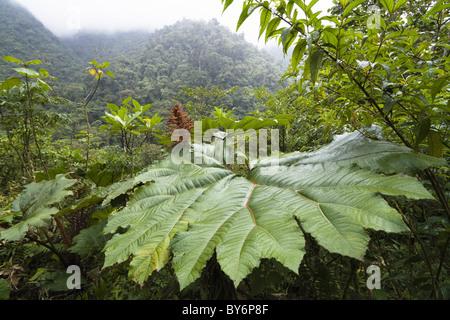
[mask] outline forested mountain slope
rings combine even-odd
[[[216,21],[204,22],[184,20],[171,26],[167,26],[150,34],[139,32],[118,34],[114,36],[105,34],[80,34],[63,41],[86,60],[90,54],[93,59],[99,60],[106,59],[112,63],[110,69],[116,75],[115,79],[105,79],[96,98],[96,108],[103,109],[102,102],[120,103],[125,97],[132,96],[146,103],[152,103],[157,111],[166,112],[173,104],[174,100],[183,86],[191,88],[196,87],[219,86],[226,89],[238,86],[238,90],[224,102],[229,108],[235,108],[241,114],[253,109],[254,103],[246,92],[262,86],[275,91],[278,87],[280,77],[282,73],[281,62],[276,62],[273,57],[245,41],[243,36],[234,34]]]
[[[116,75],[115,79],[104,79],[101,84],[90,106],[90,115],[94,121],[104,114],[106,103],[118,103],[130,96],[144,103],[152,103],[154,111],[166,115],[183,87],[213,87],[220,86],[224,89],[239,87],[236,91],[219,102],[235,109],[236,114],[244,114],[253,109],[256,103],[248,94],[255,87],[265,87],[270,90],[276,91],[283,71],[281,61],[245,41],[242,35],[235,34],[215,20],[204,22],[184,20],[151,33],[141,31],[107,34],[82,32],[68,38],[60,39],[53,34],[26,9],[8,0],[0,0],[0,31],[3,35],[0,39],[0,58],[10,55],[23,61],[35,59],[41,60],[45,69],[58,78],[56,85],[57,93],[75,103],[75,107],[65,108],[61,112],[73,113],[76,121],[78,106],[87,93],[90,83],[89,75],[85,70],[88,61],[95,60],[102,62],[107,61],[111,63],[110,70]],[[0,61],[0,77],[5,78],[14,74],[10,64]]]
[[[450,300],[450,165],[450,32],[450,5],[444,1],[338,0],[324,17],[316,4],[323,1],[221,0],[224,11],[234,1],[243,6],[237,22],[238,29],[251,14],[260,20],[260,38],[277,42],[290,63],[287,72],[271,58],[214,20],[203,22],[184,20],[151,33],[81,34],[59,41],[27,12],[1,0],[4,65],[17,76],[0,80],[0,300],[173,300],[189,302],[195,300],[268,300],[263,310],[239,303],[232,314],[278,314],[270,300]],[[91,8],[97,16],[104,15],[113,2]],[[59,77],[56,86],[45,69]],[[62,14],[53,7],[48,14]],[[170,308],[178,315],[182,308]],[[130,0],[120,7],[130,7]]]
[[[23,61],[38,59],[43,62],[43,67],[47,69],[51,74],[57,77],[62,81],[69,81],[73,80],[73,76],[76,71],[83,67],[83,61],[57,37],[52,33],[39,21],[29,12],[21,6],[8,0],[0,0],[0,31],[1,35],[0,40],[0,79],[13,75],[15,71],[11,71],[11,65],[3,61],[3,57],[10,55],[15,57]]]
[[[151,35],[151,33],[146,31],[137,31],[132,31],[112,33],[93,32],[87,31],[81,31],[74,35],[69,37],[64,37],[61,39],[65,45],[69,47],[84,61],[89,61],[93,59],[100,61],[111,61],[115,58],[121,55],[132,55],[136,58],[143,50],[148,39]]]

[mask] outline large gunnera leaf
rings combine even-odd
[[[11,241],[17,241],[24,237],[30,226],[38,227],[45,226],[52,216],[58,212],[58,208],[52,207],[52,205],[59,202],[73,193],[68,189],[77,181],[72,179],[68,179],[61,174],[56,176],[54,180],[28,184],[23,191],[15,200],[12,204],[11,209],[13,213],[22,213],[22,220],[8,229],[1,232],[0,239],[5,239]]]
[[[366,135],[370,135],[381,136],[380,128],[373,126],[364,135],[357,131],[340,135],[334,137],[333,142],[314,152],[307,153],[295,152],[282,155],[275,159],[270,157],[261,160],[255,161],[260,166],[273,165],[275,160],[278,165],[288,166],[295,165],[295,166],[321,163],[326,164],[336,164],[340,166],[348,166],[352,164],[356,164],[361,168],[375,170],[386,174],[401,173],[406,173],[410,175],[420,172],[431,166],[441,166],[446,164],[446,161],[442,158],[431,157],[424,154],[418,153],[409,148],[382,140],[369,138]]]
[[[357,134],[349,134],[337,138],[331,145],[314,153],[304,154],[298,153],[283,155],[279,161],[261,161],[253,166],[247,179],[223,168],[195,165],[190,163],[177,165],[168,160],[149,169],[147,174],[154,170],[165,173],[158,175],[134,192],[127,207],[111,215],[103,233],[115,233],[105,246],[105,267],[131,259],[129,276],[140,283],[144,282],[153,271],[162,268],[174,254],[172,264],[182,289],[197,279],[215,251],[222,270],[234,281],[236,287],[265,258],[275,258],[292,271],[297,272],[304,254],[304,232],[309,233],[328,251],[358,259],[364,257],[369,239],[366,229],[381,230],[388,232],[403,232],[407,229],[399,213],[388,204],[382,195],[407,197],[413,199],[434,199],[418,180],[403,173],[397,169],[403,168],[413,171],[436,164],[437,160],[383,141],[372,140]],[[405,156],[408,163],[400,165]]]

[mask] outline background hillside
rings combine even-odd
[[[72,76],[74,72],[84,65],[82,61],[79,57],[58,38],[45,28],[43,24],[39,21],[23,7],[8,0],[0,0],[0,30],[1,34],[0,41],[0,76],[2,79],[15,74],[11,69],[11,65],[3,61],[3,57],[10,55],[24,61],[36,59],[40,60],[44,63],[44,67],[54,75],[64,81],[68,81],[73,80]]]
[[[130,300],[157,301],[230,300],[269,301],[266,308],[236,308],[232,314],[279,314],[269,304],[277,300],[450,300],[450,21],[450,5],[446,1],[366,0],[279,1],[241,0],[105,1],[9,0],[22,3],[25,9],[0,0],[1,55],[14,55],[0,65],[3,76],[15,70],[20,78],[0,79],[0,300]],[[268,36],[290,60],[286,73],[281,60],[259,50],[258,34]],[[97,33],[71,33],[77,30],[126,30],[133,25],[153,32]],[[232,31],[245,20],[246,25],[260,29],[250,37]],[[43,67],[59,78],[54,82],[34,59],[43,60]],[[325,17],[318,4],[334,2]],[[234,107],[234,112],[213,109],[218,106]],[[191,130],[191,138],[176,129]],[[177,319],[182,309],[172,308]],[[62,38],[62,32],[70,32],[71,38]],[[200,120],[203,132],[193,123]]]
[[[92,59],[111,62],[111,70],[117,78],[104,80],[96,99],[97,108],[101,108],[100,102],[105,101],[119,104],[125,97],[132,96],[146,103],[151,103],[155,109],[163,113],[173,105],[173,101],[183,86],[190,87],[222,86],[224,90],[238,85],[238,90],[224,101],[229,108],[235,108],[238,113],[246,113],[254,108],[254,102],[246,92],[252,92],[253,88],[262,86],[274,91],[278,89],[278,82],[282,73],[281,62],[277,63],[273,57],[245,41],[243,37],[232,33],[216,21],[204,22],[184,20],[149,34],[141,32],[107,35],[82,33],[71,38],[63,39],[64,43],[86,61]]]
[[[277,91],[279,85],[278,81],[283,72],[282,62],[245,41],[243,37],[233,33],[214,20],[207,22],[184,20],[151,33],[139,31],[113,34],[79,33],[69,38],[58,39],[25,9],[7,0],[0,0],[0,17],[3,22],[0,27],[0,31],[4,35],[0,40],[0,57],[11,55],[22,60],[40,59],[44,63],[43,67],[59,79],[54,85],[57,93],[75,104],[71,107],[61,111],[73,114],[73,120],[77,121],[79,104],[86,95],[90,84],[90,76],[85,70],[88,61],[95,60],[102,62],[107,61],[111,63],[110,69],[117,78],[103,80],[97,93],[90,105],[90,116],[94,122],[105,113],[107,102],[119,104],[124,98],[131,96],[142,103],[152,103],[152,110],[166,116],[183,86],[190,88],[220,86],[224,89],[240,87],[233,93],[217,103],[224,103],[230,108],[235,108],[237,114],[244,114],[255,108],[255,101],[248,93],[256,87],[265,87],[269,90]],[[11,65],[2,61],[0,65],[0,76],[4,78],[11,75]]]

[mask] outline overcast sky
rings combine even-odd
[[[118,31],[125,30],[142,29],[151,31],[162,28],[166,25],[170,25],[184,18],[208,21],[215,18],[223,25],[229,27],[232,31],[236,31],[236,24],[242,8],[242,0],[236,0],[222,16],[222,4],[220,0],[102,0],[13,0],[22,4],[32,13],[49,29],[58,36],[66,36],[81,30]],[[258,37],[259,15],[255,13],[244,24],[239,30],[239,33],[244,33],[247,41],[258,45]],[[325,12],[330,6],[333,0],[321,0],[314,6],[314,10],[321,10]],[[264,44],[260,41],[259,45]]]

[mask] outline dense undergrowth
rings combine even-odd
[[[64,105],[65,99],[53,93],[48,72],[40,67],[40,60],[21,61],[9,55],[4,60],[12,65],[15,75],[0,84],[0,208],[0,299],[393,299],[449,299],[450,284],[448,275],[449,219],[448,153],[449,149],[449,80],[448,5],[441,1],[431,2],[381,1],[371,8],[366,1],[339,1],[327,16],[319,18],[314,9],[315,1],[252,1],[244,2],[238,28],[252,14],[260,13],[261,37],[279,39],[282,51],[293,47],[290,68],[283,78],[290,80],[277,93],[262,87],[253,89],[249,96],[259,102],[253,111],[245,115],[214,104],[237,90],[214,87],[183,88],[178,99],[167,111],[167,117],[153,110],[151,104],[130,97],[104,105],[105,114],[93,125],[88,112],[103,81],[116,81],[108,62],[90,61],[86,74],[90,77],[89,90],[79,107],[83,116],[74,121],[68,114],[50,112],[46,106]],[[80,267],[80,288],[69,287],[67,268],[74,265]],[[370,288],[368,267],[379,266],[381,288]],[[259,158],[250,152],[254,137],[265,137],[268,143],[259,148]],[[187,138],[174,137],[175,132],[188,132],[192,143],[186,148]],[[199,144],[195,134],[215,136]],[[242,1],[222,0],[224,8]],[[241,142],[247,149],[239,149],[239,136],[248,134]],[[174,162],[174,155],[183,155],[183,162]]]

